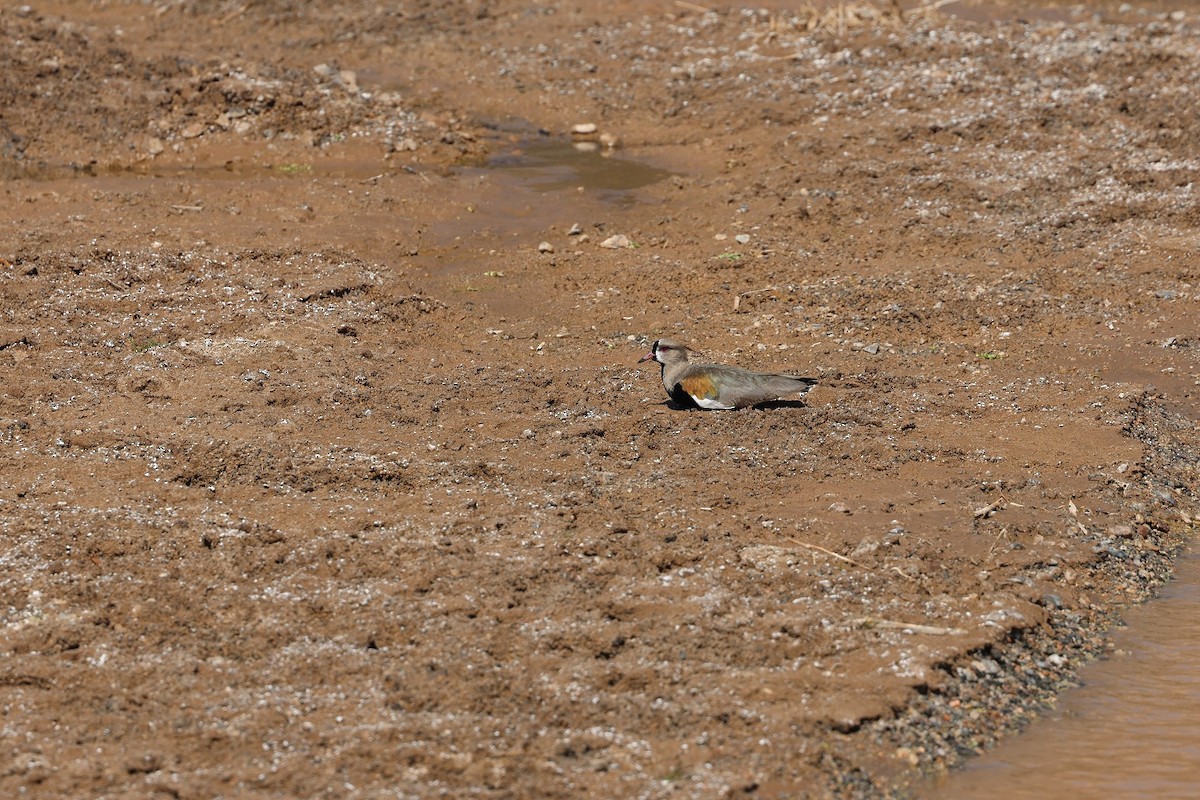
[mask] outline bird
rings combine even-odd
[[[707,363],[693,363],[690,356],[699,355],[682,344],[668,339],[659,339],[654,342],[650,351],[637,362],[655,361],[660,364],[663,384],[670,398],[682,407],[712,410],[729,410],[751,406],[807,392],[818,382],[815,378],[756,372],[738,367]]]

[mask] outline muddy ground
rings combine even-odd
[[[943,6],[940,11],[749,9],[683,2],[153,2],[71,0],[0,7],[0,536],[1,793],[9,797],[865,797],[920,794],[919,775],[947,767],[1035,713],[1103,643],[1105,626],[1169,575],[1171,552],[1190,534],[1196,514],[1200,240],[1200,16],[1161,4]],[[732,412],[691,412],[670,407],[654,366],[635,363],[655,337],[670,335],[719,360],[820,378],[806,402]],[[575,152],[570,127],[594,122],[597,152]]]

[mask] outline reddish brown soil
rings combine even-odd
[[[1197,314],[1200,310],[1200,20],[1155,6],[1029,7],[855,18],[657,2],[100,2],[62,1],[0,8],[0,445],[1,794],[8,797],[801,797],[881,795],[977,746],[1070,677],[1092,633],[1161,580],[1196,514]],[[820,377],[806,402],[732,412],[687,412],[668,406],[656,369],[634,363],[658,335],[684,339],[718,360]],[[489,168],[583,121],[621,139],[614,156],[544,192],[518,169]],[[637,190],[602,191],[605,169],[637,174],[648,165],[671,174]],[[636,246],[601,248],[616,233]]]

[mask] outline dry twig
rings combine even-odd
[[[879,628],[905,630],[917,633],[935,635],[964,635],[968,632],[963,628],[930,625],[865,617],[850,621],[852,625],[869,628]]]
[[[974,510],[973,515],[976,519],[991,517],[995,512],[1002,509],[1007,501],[1003,496],[984,506]]]
[[[1008,532],[1007,526],[1002,526],[988,551],[988,557],[990,559],[1001,539],[1007,536]]]
[[[248,6],[243,5],[229,13],[225,16],[216,21],[218,25],[223,25],[246,13]]]
[[[865,566],[849,558],[838,553],[818,545],[802,542],[793,538],[788,537],[786,540],[800,546],[811,550],[818,551],[852,565],[864,569],[870,569]]]
[[[868,571],[878,571],[841,554],[818,545],[813,544],[800,541],[786,536],[785,540],[802,547],[825,554],[858,568]],[[896,567],[892,567],[892,570],[902,577],[910,581],[920,584],[919,579],[905,573]]]
[[[735,296],[733,307],[734,312],[738,312],[742,298],[757,294],[759,294],[774,291],[778,291],[781,287],[775,285],[759,289],[744,291]]]
[[[973,515],[976,519],[990,517],[998,511],[1003,510],[1010,506],[1017,508],[1024,508],[1023,504],[1017,503],[1009,500],[1006,496],[1002,495],[993,502],[974,510]]]

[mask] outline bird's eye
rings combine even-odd
[[[669,350],[672,348],[668,345],[656,342],[654,347],[655,351],[664,351]]]

